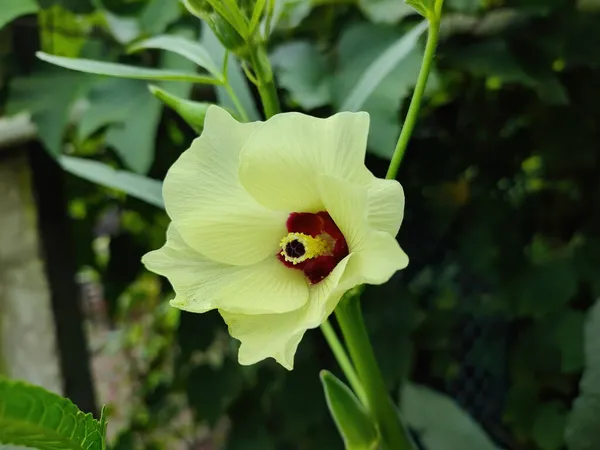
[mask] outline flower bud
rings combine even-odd
[[[245,50],[246,44],[244,38],[240,35],[232,25],[220,16],[215,13],[211,14],[211,22],[207,22],[219,40],[224,46],[226,48],[235,54],[239,55]]]
[[[182,0],[182,2],[188,11],[193,15],[200,19],[204,20],[208,22],[210,18],[209,16],[212,12],[212,8],[206,0]]]

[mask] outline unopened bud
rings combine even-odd
[[[181,0],[186,9],[193,15],[199,18],[208,22],[210,21],[210,15],[212,12],[212,8],[206,0]]]
[[[208,22],[217,37],[225,47],[233,53],[239,55],[243,52],[246,46],[244,38],[240,35],[232,25],[224,19],[215,13],[213,13],[211,17],[213,22]]]

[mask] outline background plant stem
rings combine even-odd
[[[386,175],[386,179],[395,179],[406,150],[408,143],[413,132],[420,108],[422,99],[426,86],[434,55],[436,50],[439,37],[440,17],[442,1],[436,2],[436,12],[434,17],[429,17],[429,28],[427,42],[422,63],[414,93],[395,149]]]

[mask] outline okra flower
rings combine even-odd
[[[212,105],[208,110],[203,132],[170,168],[164,182],[163,193],[166,209],[171,221],[164,246],[145,255],[142,260],[148,269],[169,278],[176,294],[170,304],[183,310],[200,314],[216,308],[228,325],[230,334],[241,342],[238,358],[241,364],[248,365],[271,357],[291,371],[297,346],[307,330],[318,327],[333,311],[345,291],[359,284],[383,284],[409,261],[395,239],[403,217],[404,201],[403,191],[398,181],[377,179],[365,166],[364,162],[369,123],[368,113],[339,113],[327,119],[320,119],[297,113],[279,114],[264,122],[238,123],[223,109]]]

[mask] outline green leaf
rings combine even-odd
[[[577,274],[570,258],[563,259],[532,267],[527,271],[523,271],[515,286],[516,290],[508,295],[513,295],[513,300],[517,302],[517,311],[520,316],[527,316],[540,317],[551,312],[559,310],[576,294],[578,286]],[[543,298],[543,302],[538,301]]]
[[[37,126],[39,138],[50,153],[55,156],[61,154],[63,134],[69,120],[69,116],[74,103],[87,89],[92,79],[87,75],[71,72],[50,67],[46,67],[41,70],[34,72],[31,76],[15,78],[10,82],[6,113],[10,115],[26,112],[30,113],[33,121]]]
[[[141,26],[148,35],[156,35],[164,32],[170,24],[176,21],[181,15],[181,9],[178,1],[174,1],[154,0],[150,0],[139,18],[139,22]]]
[[[568,94],[554,72],[548,67],[538,73],[534,73],[530,70],[526,70],[522,63],[514,56],[507,42],[499,37],[474,44],[457,47],[447,53],[447,58],[450,63],[455,65],[462,70],[466,71],[478,76],[484,76],[498,85],[516,83],[532,88],[543,101],[552,104],[564,105],[568,103]]]
[[[79,15],[70,11],[59,4],[55,4],[50,8],[40,10],[37,18],[40,31],[41,51],[50,51],[55,54],[66,57],[75,57],[79,55],[87,40],[88,36],[92,29],[92,21],[88,17]]]
[[[564,444],[563,439],[563,435],[565,427],[565,417],[566,411],[564,406],[559,402],[550,402],[541,405],[536,412],[536,415],[532,431],[532,437],[540,449],[545,450],[558,450],[563,448]]]
[[[415,429],[427,450],[499,450],[477,422],[476,422],[449,397],[422,386],[406,383],[403,388],[401,399],[401,410],[405,419],[411,427]]]
[[[434,0],[405,0],[406,4],[415,10],[424,17],[427,17],[429,11],[431,11],[434,5]]]
[[[414,8],[405,3],[400,0],[358,0],[358,5],[364,12],[372,22],[378,23],[393,24],[398,22],[403,18],[414,13]]]
[[[142,32],[138,21],[134,18],[116,15],[107,10],[99,9],[98,12],[102,14],[106,22],[107,29],[117,42],[124,45],[139,37]]]
[[[579,394],[567,419],[567,424],[565,430],[565,440],[569,450],[595,450],[600,448],[600,410],[600,300],[588,311],[584,332],[585,368],[579,386]]]
[[[580,11],[591,12],[596,12],[600,11],[600,1],[598,0],[578,0],[577,3],[577,7]]]
[[[211,103],[191,101],[176,96],[154,85],[150,85],[149,88],[151,93],[165,104],[171,108],[176,112],[198,133],[202,131],[207,110]]]
[[[420,36],[427,29],[427,22],[423,21],[403,36],[389,47],[367,67],[361,78],[343,104],[340,109],[344,111],[359,111],[363,106],[365,102],[386,76],[390,74],[393,69],[414,49]]]
[[[23,15],[34,13],[38,11],[39,7],[35,0],[3,0],[2,6],[0,9],[0,29],[13,20]]]
[[[9,380],[0,376],[0,443],[31,447],[43,450],[103,450],[107,447],[105,443],[106,425],[104,418],[99,421],[94,419],[92,415],[83,413],[69,400],[42,388],[19,381]]]
[[[114,148],[127,166],[136,172],[142,174],[148,172],[154,159],[155,142],[156,134],[161,114],[161,105],[148,92],[146,86],[140,86],[138,91],[132,91],[128,104],[123,105],[129,113],[128,117],[121,124],[110,127],[105,137],[106,143]]]
[[[186,386],[186,391],[189,404],[195,413],[198,419],[208,422],[212,426],[226,413],[227,409],[239,394],[244,385],[244,374],[247,369],[228,358],[224,362],[222,366],[217,368],[208,365],[196,366],[190,371]]]
[[[58,161],[65,170],[75,175],[101,185],[122,191],[131,196],[137,198],[157,207],[164,209],[164,203],[162,197],[162,182],[130,172],[118,170],[100,162],[79,158],[67,156],[61,156]]]
[[[398,119],[400,107],[416,83],[422,58],[422,46],[416,46],[379,84],[360,108],[369,113],[371,117],[371,129],[369,135],[369,150],[383,158],[390,159],[402,125]],[[330,84],[333,104],[336,109],[341,110],[343,105],[364,74],[365,68],[371,66],[380,54],[404,36],[392,28],[363,23],[349,27],[343,33],[338,46],[339,61],[333,78]],[[426,93],[436,88],[438,76],[433,68],[430,75]]]
[[[159,67],[164,70],[172,70],[188,72],[192,72],[196,70],[196,64],[188,59],[182,57],[176,53],[168,51],[162,51],[159,60]],[[194,87],[193,83],[176,81],[162,81],[155,83],[173,94],[181,97],[188,98]],[[189,27],[179,26],[171,30],[171,33],[187,39],[196,39],[198,34],[197,30]]]
[[[113,147],[128,167],[139,173],[146,173],[153,162],[156,132],[160,118],[161,104],[149,93],[145,82],[125,79],[107,79],[93,89],[89,98],[91,106],[85,112],[79,124],[79,134],[81,138],[85,138],[100,128],[109,125],[105,138],[107,143]]]
[[[241,104],[248,116],[250,121],[256,121],[261,119],[259,114],[247,81],[238,62],[233,55],[229,55],[227,75],[228,84],[238,98]],[[201,42],[217,65],[222,66],[225,58],[226,50],[209,26],[205,26],[202,30]],[[229,109],[237,111],[237,107],[224,86],[216,86],[218,102],[220,105]]]
[[[309,15],[313,7],[313,2],[310,0],[275,0],[275,5],[273,17],[273,28],[284,30],[289,30],[298,27],[303,20]]]
[[[297,41],[285,43],[277,47],[271,55],[271,62],[278,75],[279,85],[289,91],[294,101],[305,109],[311,109],[327,105],[331,102],[330,75],[327,70],[325,59],[310,41]]]
[[[88,73],[118,77],[123,78],[144,79],[159,80],[171,80],[188,81],[197,83],[212,84],[218,84],[221,82],[216,78],[190,73],[132,66],[116,63],[74,58],[68,58],[52,55],[42,52],[37,52],[36,55],[42,60],[61,67],[74,70]]]
[[[561,318],[554,330],[558,348],[561,354],[561,370],[565,373],[575,373],[580,371],[583,367],[585,358],[583,350],[584,346],[583,337],[583,332],[585,317],[581,311],[576,311],[568,310],[561,313]]]
[[[578,246],[575,252],[574,259],[578,274],[581,280],[590,284],[593,296],[600,296],[600,277],[597,276],[597,268],[600,267],[600,238],[586,238],[582,245]]]
[[[79,14],[88,14],[93,12],[92,0],[59,0],[61,1],[53,0],[38,0],[39,6],[44,9],[48,8],[57,3],[59,3],[66,9],[72,12]]]
[[[324,390],[327,403],[329,410],[344,441],[346,450],[374,450],[378,448],[379,438],[376,428],[366,409],[359,401],[352,391],[341,381],[328,371],[324,370],[319,373]]]
[[[445,6],[450,9],[464,13],[474,14],[480,9],[482,5],[479,0],[448,0],[445,2]]]
[[[199,66],[205,69],[217,79],[221,79],[222,75],[206,49],[200,44],[180,36],[166,35],[162,35],[138,42],[129,47],[129,52],[136,52],[145,49],[160,49],[170,51],[178,54],[193,62]]]

